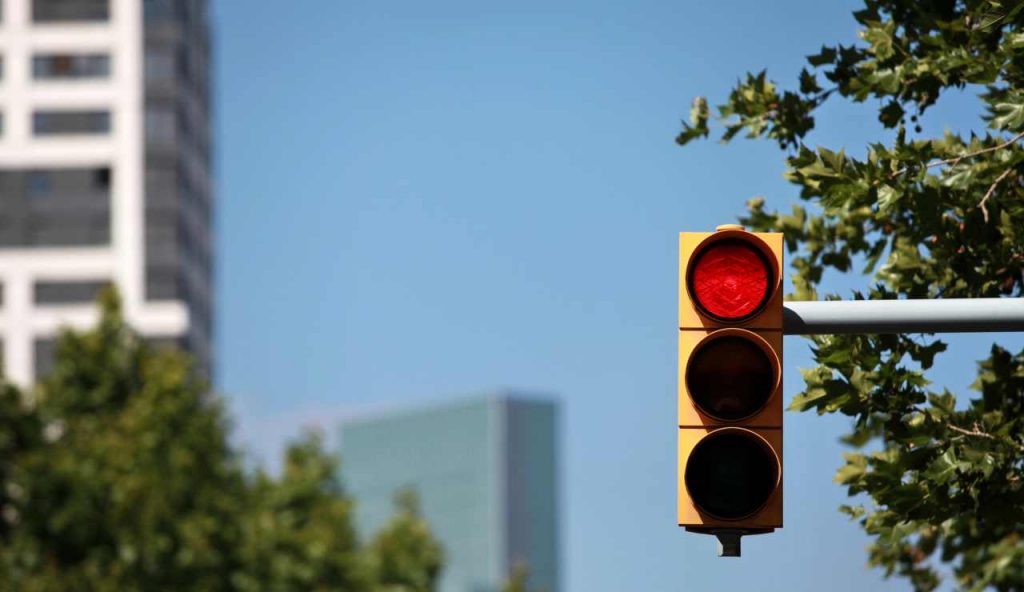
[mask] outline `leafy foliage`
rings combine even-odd
[[[197,378],[185,353],[152,350],[123,323],[117,296],[110,291],[102,297],[103,314],[97,329],[83,333],[65,332],[59,341],[55,371],[29,397],[8,384],[0,385],[0,589],[39,592],[71,590],[120,591],[203,590],[218,591],[366,591],[392,588],[376,579],[372,567],[377,560],[400,564],[391,578],[418,578],[425,572],[436,574],[441,565],[436,543],[421,520],[412,534],[400,527],[411,519],[401,512],[387,532],[402,558],[392,557],[391,547],[369,550],[358,542],[351,521],[353,502],[338,486],[337,460],[323,452],[320,439],[313,434],[289,447],[282,476],[247,474],[227,439],[227,423],[220,403]],[[416,591],[433,589],[431,579]]]
[[[320,437],[312,433],[287,449],[283,474],[279,480],[262,473],[257,475],[252,485],[250,509],[242,521],[244,535],[242,553],[244,569],[234,578],[239,590],[347,590],[375,590],[368,562],[359,546],[352,523],[353,502],[338,488],[337,460],[323,452]]]
[[[847,273],[857,264],[876,281],[857,299],[1024,296],[1024,148],[1024,3],[992,0],[867,0],[854,15],[861,28],[858,43],[822,47],[799,75],[796,90],[780,92],[764,72],[742,79],[719,110],[725,142],[739,133],[775,140],[786,153],[787,176],[807,203],[785,213],[765,211],[764,199],[752,199],[741,222],[753,229],[785,233],[797,299],[816,299],[825,270]],[[939,586],[938,562],[948,564],[960,588],[1014,590],[1024,587],[1024,357],[994,345],[973,386],[980,395],[958,407],[956,394],[931,390],[925,374],[946,345],[929,336],[885,335],[815,336],[812,349],[818,366],[804,372],[806,387],[792,402],[792,410],[845,414],[854,420],[845,441],[858,449],[876,441],[878,452],[851,452],[835,477],[852,495],[865,494],[870,503],[841,508],[873,536],[869,563],[909,579],[918,591]],[[878,120],[890,139],[869,145],[864,158],[806,144],[817,107],[834,98],[856,102],[877,101]],[[945,94],[956,89],[975,89],[985,109],[984,129],[965,137],[949,132],[934,138],[912,138],[922,132],[918,119]],[[710,134],[710,108],[695,109],[677,139],[681,145]]]
[[[502,587],[502,592],[530,592],[531,588],[528,586],[529,580],[529,569],[526,563],[520,561],[513,565],[508,579]],[[542,590],[535,590],[535,592],[545,592]]]
[[[381,589],[390,592],[428,592],[435,588],[443,561],[443,549],[431,536],[426,522],[421,518],[417,495],[412,490],[402,490],[395,495],[397,514],[390,524],[377,534],[370,546],[375,566],[376,581],[381,585]]]

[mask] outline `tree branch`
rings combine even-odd
[[[967,436],[982,437],[988,439],[996,440],[996,437],[991,434],[979,430],[977,424],[975,424],[973,430],[967,430],[951,423],[947,423],[947,426],[952,430]]]
[[[981,431],[977,423],[974,423],[972,430],[967,430],[950,423],[946,423],[948,428],[965,436],[978,437],[995,441],[1000,441],[1000,439],[989,433]],[[1024,452],[1024,446],[1017,444],[1014,447],[1020,452]]]
[[[968,153],[952,158],[934,161],[926,164],[924,168],[929,169],[937,166],[950,165],[954,165],[967,158],[971,158],[999,150],[1007,147],[1015,143],[1024,137],[1024,132],[1020,132],[1006,141],[998,145],[982,149],[974,152]],[[890,174],[890,179],[898,177],[907,171],[911,167],[904,167]]]
[[[994,193],[999,183],[1012,172],[1015,170],[1012,167],[1007,169],[996,178],[995,181],[991,184],[983,198],[978,204],[983,214],[984,221],[988,224],[989,216],[986,204],[988,200]]]

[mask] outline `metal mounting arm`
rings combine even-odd
[[[784,303],[784,335],[831,334],[862,334],[1024,331],[1024,298],[978,298],[972,299],[897,300],[809,301],[792,301]]]

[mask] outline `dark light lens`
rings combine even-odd
[[[754,513],[765,504],[775,488],[778,480],[778,468],[776,460],[765,444],[752,434],[735,431],[727,431],[723,433],[710,435],[696,445],[688,460],[685,475],[685,484],[693,502],[703,511],[721,519],[741,519]]]
[[[708,246],[696,257],[691,278],[691,288],[697,304],[709,315],[724,320],[740,320],[758,312],[767,301],[773,279],[771,270],[763,254],[745,241],[735,240],[721,240]]]
[[[772,393],[775,382],[774,366],[768,354],[752,340],[739,336],[731,335],[707,341],[692,355],[686,370],[686,381],[688,390],[694,402],[704,413],[720,420],[735,421],[753,415],[765,405]]]

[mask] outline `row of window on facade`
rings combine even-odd
[[[112,175],[110,167],[91,167],[86,168],[36,169],[14,169],[0,170],[0,247],[91,246],[110,244],[110,202]]]
[[[151,144],[161,144],[173,147],[181,143],[186,143],[204,159],[208,158],[209,142],[207,129],[194,124],[190,127],[187,117],[182,109],[153,106],[146,109],[145,117],[146,141]],[[112,127],[112,116],[109,110],[82,110],[49,109],[32,112],[32,133],[36,136],[109,134]],[[3,115],[0,111],[0,132],[3,131]]]
[[[209,325],[209,298],[208,287],[193,286],[182,269],[157,269],[147,268],[146,300],[184,300],[188,302],[192,313],[204,328]],[[37,281],[33,285],[33,303],[37,306],[87,305],[94,303],[105,288],[112,284],[108,279],[62,281],[54,280]],[[4,295],[3,284],[0,284],[0,309],[4,304]]]
[[[112,283],[108,280],[62,281],[54,281],[44,280],[33,283],[33,302],[37,305],[44,305],[89,304],[95,302],[102,290]],[[4,293],[3,284],[0,284],[0,308],[4,303]]]
[[[87,23],[106,22],[111,19],[111,0],[31,0],[31,18],[34,23],[67,23],[82,22]],[[184,23],[198,22],[204,24],[207,20],[207,2],[203,0],[144,0],[144,12],[146,21],[175,19]],[[0,19],[3,14],[3,0],[0,0]]]
[[[85,53],[40,53],[32,56],[32,77],[37,80],[68,79],[98,79],[109,78],[111,74],[111,58],[109,54],[93,52]],[[177,51],[164,48],[147,49],[144,63],[146,80],[151,83],[164,83],[177,80],[189,81],[199,76],[192,71],[198,66],[190,66],[190,55],[183,44],[179,44]],[[0,55],[0,79],[4,74],[4,59]],[[204,76],[200,81],[206,81]]]
[[[192,313],[204,328],[209,325],[209,287],[196,286],[187,278],[187,274],[181,269],[147,268],[146,300],[184,300],[188,303]],[[110,280],[91,280],[61,281],[38,281],[33,284],[33,303],[38,306],[84,305],[94,303],[105,288],[111,285]],[[4,305],[4,287],[0,283],[0,308]]]
[[[105,203],[109,201],[109,193],[111,185],[112,175],[110,167],[92,167],[86,168],[34,169],[16,169],[0,170],[0,204],[6,209],[13,209],[17,207],[13,202],[25,198],[47,198],[56,197],[65,200],[78,200],[82,199],[93,200]]]
[[[144,0],[144,13],[147,21],[158,21],[175,20],[186,25],[203,24],[207,23],[207,10],[208,4],[207,0]]]
[[[56,246],[47,241],[59,234],[60,245],[85,245],[106,244],[109,240],[109,216],[113,176],[111,167],[0,169],[0,246]],[[198,263],[203,274],[209,274],[209,253],[206,238],[209,231],[209,203],[195,199],[198,191],[188,177],[188,167],[181,166],[180,160],[176,159],[168,163],[156,160],[147,162],[145,191],[147,196],[145,226],[147,260],[154,264],[159,259],[175,266],[183,262]]]
[[[40,110],[32,113],[32,134],[41,137],[67,135],[91,135],[110,134],[112,125],[112,120],[110,112],[106,110]],[[0,134],[4,129],[4,117],[0,112]]]
[[[111,71],[111,57],[105,53],[47,53],[33,55],[32,60],[32,75],[35,80],[69,79],[98,79],[109,78]],[[145,74],[148,82],[157,83],[178,80],[189,81],[197,77],[188,66],[187,54],[181,50],[182,57],[162,50],[147,51],[145,66]],[[4,61],[0,55],[0,80],[4,74]],[[201,96],[206,96],[205,85],[197,86]],[[199,82],[206,81],[204,76]]]
[[[36,80],[80,80],[109,78],[111,73],[111,59],[108,53],[40,53],[32,56],[32,77]],[[5,75],[5,64],[2,56],[0,56],[0,80]]]
[[[105,22],[110,20],[111,15],[110,0],[31,0],[31,18],[33,23],[62,23],[85,22]],[[0,18],[3,18],[3,0],[0,0]]]
[[[158,108],[148,108],[145,115],[145,130],[148,149],[152,149],[155,144],[173,148],[180,145],[188,145],[205,161],[208,157],[209,143],[207,130],[194,127],[190,128],[186,120],[179,112]],[[32,115],[32,135],[39,137],[70,135],[106,135],[112,131],[112,116],[109,110],[52,110],[36,110]],[[0,111],[0,134],[4,129],[4,116]]]

